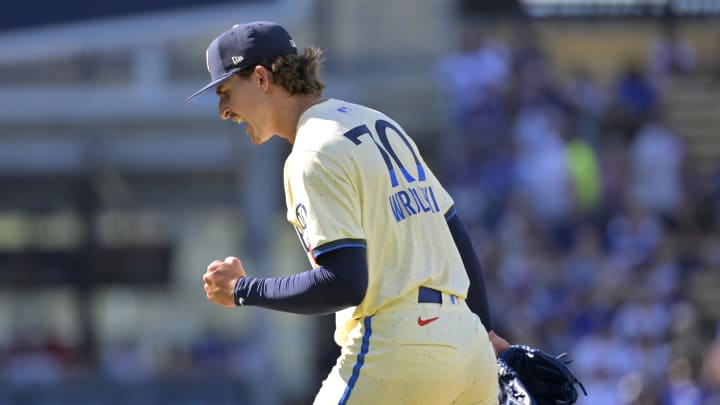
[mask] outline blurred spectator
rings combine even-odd
[[[575,123],[571,128],[576,137],[592,144],[598,142],[599,132],[601,127],[601,123],[607,106],[607,97],[603,90],[598,86],[587,71],[580,68],[576,68],[572,72],[565,90],[567,103],[569,108],[569,119]]]
[[[489,229],[495,229],[499,220],[507,205],[517,180],[514,144],[507,138],[498,142],[493,152],[480,155],[476,157],[477,173],[474,181],[477,193],[482,198],[473,202],[477,206],[479,202],[483,208],[482,217],[483,225]]]
[[[579,297],[585,296],[584,292],[589,292],[594,288],[598,272],[604,260],[604,253],[601,238],[596,229],[587,224],[580,226],[576,233],[576,242],[573,247],[563,258],[563,277],[564,281],[580,292]]]
[[[601,324],[597,330],[580,338],[571,350],[573,361],[572,366],[580,377],[589,394],[588,398],[582,398],[581,403],[603,405],[620,403],[618,395],[618,383],[623,376],[632,371],[635,366],[632,353],[622,340],[613,335],[611,328],[606,324]]]
[[[655,259],[657,259],[648,266],[649,271],[646,275],[645,283],[648,289],[651,293],[658,301],[669,305],[677,298],[680,273],[680,270],[675,262],[676,253],[673,251],[670,253],[664,253],[671,249],[667,247],[662,247]],[[667,237],[664,241],[668,241]]]
[[[631,63],[625,67],[615,85],[610,114],[610,128],[618,130],[629,139],[649,116],[656,111],[659,103],[659,95],[651,80],[637,63]]]
[[[701,368],[701,380],[705,396],[703,404],[716,404],[720,398],[720,322],[718,325],[718,332],[713,340],[706,350],[703,357],[703,362]]]
[[[518,191],[522,192],[527,200],[532,202],[531,206],[535,215],[542,223],[553,225],[563,221],[571,211],[572,205],[572,189],[570,173],[563,143],[560,134],[562,122],[558,110],[543,108],[526,107],[519,111],[515,122],[513,135],[518,148],[516,166],[518,177]]]
[[[448,94],[448,99],[452,104],[450,114],[452,118],[462,129],[467,141],[471,144],[479,144],[493,143],[499,135],[497,130],[498,124],[504,117],[503,94],[509,78],[510,70],[510,54],[504,44],[490,38],[483,37],[477,29],[470,27],[464,30],[460,52],[449,55],[438,62],[436,73],[436,80],[441,91]]]
[[[630,161],[624,141],[620,135],[607,133],[603,137],[604,141],[598,147],[598,154],[600,169],[602,176],[602,188],[601,193],[603,210],[606,211],[604,215],[609,216],[621,209],[624,209],[625,201],[627,201],[628,176]]]
[[[658,85],[662,85],[669,77],[674,76],[686,75],[692,73],[696,67],[696,59],[695,50],[691,43],[679,37],[674,22],[670,21],[665,23],[662,28],[661,36],[651,43],[648,50],[649,69],[651,77]]]
[[[669,342],[674,356],[687,359],[691,365],[696,367],[701,363],[703,354],[703,338],[697,310],[694,305],[686,301],[680,301],[673,305],[670,311],[670,318],[671,320]]]
[[[679,138],[669,129],[660,116],[656,115],[653,119],[645,123],[634,138],[631,147],[631,165],[632,181],[631,188],[632,196],[637,204],[644,208],[661,215],[665,219],[674,219],[678,209],[683,199],[682,170],[684,155],[684,148]]]
[[[609,249],[609,253],[622,262],[627,264],[631,268],[648,263],[653,257],[660,244],[662,236],[662,225],[657,217],[637,204],[630,202],[624,211],[617,212],[609,222],[607,228],[607,241]]]
[[[592,215],[599,206],[601,199],[601,188],[602,180],[597,157],[593,148],[585,141],[577,136],[571,136],[567,143],[565,148],[569,171],[573,187],[575,200],[579,209],[583,214]]]
[[[517,114],[525,108],[552,109],[566,108],[566,102],[562,90],[555,79],[551,66],[540,51],[532,54],[532,48],[523,50],[530,53],[528,55],[516,54],[515,74],[512,92],[509,96],[510,105]]]
[[[702,392],[699,386],[693,377],[690,362],[685,358],[677,358],[672,363],[668,369],[667,376],[668,380],[667,385],[667,389],[663,396],[663,405],[692,405],[701,404],[702,400]]]
[[[533,221],[530,209],[531,202],[523,198],[518,194],[512,194],[508,202],[507,206],[498,222],[498,226],[495,231],[495,236],[502,250],[503,256],[518,257],[523,255],[521,254],[529,249],[528,245],[534,237],[538,237],[535,220]]]
[[[618,336],[628,341],[641,342],[640,347],[652,346],[652,342],[662,340],[667,333],[669,326],[669,318],[667,309],[659,302],[655,298],[644,286],[634,286],[633,291],[626,302],[620,307],[614,318],[613,325],[613,332]]]
[[[632,349],[635,355],[635,368],[642,373],[643,377],[650,383],[652,387],[656,387],[662,384],[671,359],[671,354],[670,349],[665,341],[658,338],[644,337],[631,344]]]

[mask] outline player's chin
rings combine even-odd
[[[248,132],[251,142],[255,145],[259,145],[263,144],[269,140],[272,136],[273,135],[265,136],[264,136],[260,134],[252,134]]]

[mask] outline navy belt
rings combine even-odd
[[[440,291],[426,287],[422,286],[418,288],[418,303],[433,303],[442,304],[442,294]]]

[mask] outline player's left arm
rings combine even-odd
[[[467,230],[457,214],[453,206],[445,215],[449,228],[456,246],[460,254],[470,282],[470,286],[466,301],[471,310],[479,316],[487,331],[493,330],[492,320],[490,314],[483,272],[479,259]]]
[[[451,233],[460,254],[470,282],[470,286],[466,301],[470,309],[479,316],[488,333],[488,334],[497,355],[510,346],[508,342],[494,332],[492,321],[490,314],[484,278],[480,261],[467,230],[455,210],[452,206],[445,216]]]

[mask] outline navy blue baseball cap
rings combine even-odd
[[[238,71],[256,66],[263,63],[266,59],[289,54],[297,54],[297,47],[288,32],[281,26],[272,22],[260,21],[235,25],[230,29],[222,33],[211,42],[206,52],[207,67],[211,77],[211,82],[187,98],[188,102],[209,90],[213,89],[218,85]]]

